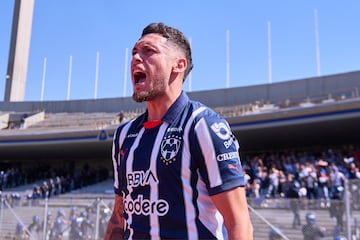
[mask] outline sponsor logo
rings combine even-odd
[[[120,160],[124,160],[125,158],[126,153],[128,152],[128,148],[124,149],[126,150],[121,149],[119,153],[120,155]]]
[[[138,135],[138,133],[130,133],[132,134],[128,134],[127,137],[128,138],[136,138]]]
[[[151,181],[158,183],[159,182],[158,180],[153,173],[149,170],[145,171],[147,172],[141,171],[135,171],[127,174],[127,185],[133,187],[135,187],[149,185]]]
[[[129,214],[143,215],[147,216],[151,214],[154,214],[159,216],[163,216],[167,214],[169,210],[169,206],[168,202],[162,199],[154,200],[156,201],[151,201],[148,199],[144,199],[143,195],[137,195],[139,196],[135,199],[125,199],[124,202],[124,210]]]
[[[211,125],[211,128],[216,135],[221,139],[224,140],[228,140],[231,136],[231,132],[227,125],[225,123],[221,122],[219,123],[215,123]]]
[[[161,159],[166,165],[170,164],[175,161],[176,161],[176,156],[180,148],[182,139],[180,136],[172,135],[170,136],[164,137],[164,138],[161,143]]]
[[[239,153],[237,152],[227,152],[229,153],[225,153],[217,155],[217,161],[224,161],[232,159],[239,158]]]
[[[172,128],[168,128],[167,131],[168,132],[182,132],[183,131],[182,127],[177,128],[173,127]]]
[[[224,141],[224,143],[223,143],[226,148],[228,149],[232,144],[234,140],[233,138],[229,138],[229,139]]]
[[[211,128],[216,135],[221,139],[225,141],[224,142],[223,144],[225,147],[227,149],[233,145],[231,144],[235,143],[236,147],[238,147],[238,144],[236,139],[229,128],[225,123],[221,122],[222,123],[215,123],[211,125]]]
[[[229,163],[228,166],[229,169],[233,169],[238,172],[240,172],[239,163],[240,162],[236,162],[235,165]]]

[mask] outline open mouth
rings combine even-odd
[[[135,71],[133,74],[134,83],[137,84],[141,84],[145,82],[146,78],[146,74],[144,72],[140,71]]]

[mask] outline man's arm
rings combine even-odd
[[[235,240],[233,239],[242,240],[253,240],[253,227],[251,222],[246,198],[245,189],[244,187],[237,187],[237,188],[221,193],[215,195],[211,197],[214,203],[222,215],[224,219],[224,223],[227,230],[228,238],[230,240]]]
[[[114,240],[123,239],[124,231],[124,220],[123,216],[124,208],[122,198],[120,195],[115,194],[115,202],[114,207],[111,218],[110,219],[108,223],[105,238],[104,240]]]

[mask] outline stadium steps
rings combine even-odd
[[[78,113],[47,113],[44,121],[38,123],[31,126],[32,129],[37,128],[62,128],[62,127],[66,128],[70,126],[73,127],[84,127],[82,126],[93,128],[103,128],[109,125],[115,125],[119,123],[118,118],[118,113],[106,113],[102,112],[96,113],[86,113],[80,112]]]
[[[292,212],[288,209],[260,208],[262,209],[254,209],[273,226],[281,230],[286,237],[291,240],[303,240],[302,229],[302,225],[306,223],[305,217],[308,212],[313,212],[316,216],[318,225],[324,227],[326,230],[327,235],[325,239],[333,239],[332,235],[337,224],[335,218],[330,218],[330,215],[328,209],[308,210],[304,209],[300,210],[301,225],[296,227],[297,228],[292,228],[293,216]],[[250,210],[250,214],[254,228],[254,239],[268,239],[268,235],[271,229],[271,227],[264,222],[258,215],[251,211]],[[360,211],[353,211],[351,217],[352,221],[360,218]],[[346,224],[346,220],[344,215],[344,224]],[[355,222],[351,222],[352,226]]]
[[[44,207],[40,206],[36,207],[32,206],[16,206],[11,210],[6,207],[2,209],[1,217],[2,221],[0,235],[0,239],[11,239],[9,236],[14,233],[16,224],[19,222],[15,215],[27,226],[30,224],[34,215],[39,215],[42,220],[44,217]],[[292,214],[289,210],[269,209],[257,209],[258,213],[275,227],[279,228],[286,237],[292,240],[302,240],[303,238],[300,226],[295,229],[292,228]],[[86,199],[80,198],[76,201],[67,199],[55,199],[58,202],[62,201],[63,205],[61,206],[56,206],[53,204],[49,204],[49,210],[54,217],[59,209],[66,209],[67,217],[71,206],[76,206],[83,209],[84,204],[90,206],[94,201],[95,196],[93,194],[91,199]],[[265,222],[252,212],[250,214],[254,228],[254,239],[259,240],[268,239],[268,235],[270,231],[270,227]],[[313,212],[316,214],[319,225],[323,226],[327,229],[328,237],[330,237],[335,224],[335,219],[331,219],[327,210],[318,210]],[[302,223],[304,225],[307,211],[300,211]],[[76,203],[81,203],[82,206],[77,206]],[[106,201],[110,201],[108,198]]]
[[[302,226],[299,226],[295,229],[292,228],[293,214],[287,206],[285,199],[279,199],[275,201],[272,199],[266,199],[267,204],[259,206],[250,203],[252,207],[258,214],[251,210],[250,214],[254,229],[254,239],[257,240],[267,239],[271,228],[267,223],[268,222],[273,226],[280,229],[287,238],[293,240],[302,240],[303,238],[301,230]],[[106,205],[111,206],[114,200],[112,192],[112,178],[105,181],[76,190],[50,199],[48,207],[50,211],[54,214],[61,208],[66,210],[68,215],[71,206],[76,206],[82,209],[93,204],[98,199],[102,200]],[[336,218],[331,218],[328,209],[306,209],[302,208],[300,211],[301,223],[305,225],[305,214],[311,211],[316,214],[318,224],[326,228],[328,235],[329,240],[336,225]],[[38,206],[34,207],[24,202],[14,207],[14,211],[22,220],[27,225],[31,223],[32,216],[36,214],[41,216],[44,215],[44,200],[40,200]],[[17,221],[9,209],[3,208],[2,221],[0,239],[10,239],[4,237],[14,232]],[[353,211],[351,217],[353,222],[355,218],[360,219],[360,211]],[[22,187],[23,195],[26,191],[27,187]]]

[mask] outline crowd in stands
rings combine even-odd
[[[360,180],[360,145],[345,145],[338,147],[326,148],[300,149],[248,153],[241,153],[242,164],[246,182],[246,194],[249,199],[257,199],[261,202],[266,199],[276,199],[283,198],[289,200],[289,207],[293,213],[292,228],[299,228],[302,224],[299,212],[302,201],[316,201],[319,207],[329,209],[330,217],[336,219],[336,226],[340,232],[344,233],[344,223],[343,219],[344,207],[343,201],[335,201],[343,199],[345,182],[349,180]],[[66,168],[50,166],[44,163],[38,163],[31,169],[27,168],[25,172],[22,168],[12,167],[2,171],[0,175],[0,190],[17,187],[25,184],[34,183],[32,193],[27,196],[28,203],[35,207],[41,199],[50,198],[109,179],[110,175],[107,167],[94,167],[90,163],[86,163],[80,168]],[[87,231],[80,228],[81,224],[86,224],[84,212],[78,216],[76,221],[68,221],[69,234],[82,234]],[[352,200],[358,202],[360,207],[360,194],[355,191]],[[10,197],[13,205],[21,197],[17,193]],[[48,231],[49,237],[52,232]],[[29,230],[33,228],[28,226]]]
[[[11,167],[5,170],[0,170],[0,192],[8,189],[12,189],[27,184],[33,184],[32,193],[25,197],[32,199],[35,203],[40,199],[50,198],[56,196],[76,190],[108,179],[109,177],[109,170],[105,167],[96,167],[98,168],[90,167],[89,163],[84,164],[81,169],[73,170],[52,167],[44,163],[38,163],[32,168],[24,169],[16,167]],[[12,193],[11,196],[5,196],[14,200],[15,200],[21,197],[19,193]]]
[[[339,194],[343,191],[344,183],[347,179],[360,179],[360,149],[352,144],[335,149],[327,149],[318,151],[314,150],[297,151],[293,150],[279,151],[267,153],[259,153],[251,155],[247,155],[243,160],[243,168],[247,184],[246,187],[248,197],[261,198],[292,197],[291,194],[294,187],[297,188],[297,192],[300,197],[311,199],[327,199],[342,198]]]
[[[339,197],[339,193],[343,190],[345,180],[350,179],[360,179],[360,148],[354,145],[348,145],[337,148],[314,150],[288,150],[269,152],[254,153],[254,154],[247,153],[242,158],[243,169],[245,173],[247,196],[254,198],[274,198],[283,197],[292,198],[291,193],[292,188],[296,186],[299,196],[309,199],[333,199]],[[42,181],[42,184],[34,184],[32,198],[41,198],[50,197],[68,192],[105,180],[109,178],[109,173],[108,168],[104,167],[98,168],[91,167],[88,162],[79,170],[68,171],[68,169],[54,168],[46,164],[35,165],[33,169],[27,169],[26,172],[18,168],[10,168],[0,173],[0,190],[16,187],[25,184]]]

